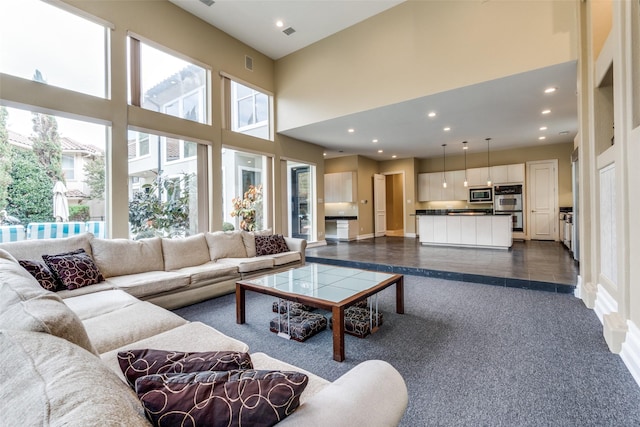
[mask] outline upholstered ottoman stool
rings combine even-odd
[[[290,338],[296,341],[303,342],[313,336],[327,327],[327,320],[323,315],[300,310],[291,310],[289,314],[280,314],[270,321],[270,330],[275,333],[279,333],[288,334]]]
[[[289,305],[292,311],[312,311],[316,308],[300,303],[294,302],[290,302],[286,300],[282,300],[278,301],[274,301],[272,304],[272,311],[275,313],[285,314],[287,311],[287,306]]]
[[[383,324],[383,316],[381,312],[377,313],[366,308],[359,307],[354,305],[345,309],[344,317],[344,325],[345,333],[361,338],[365,338]],[[329,322],[331,329],[333,324],[333,323],[331,318]]]

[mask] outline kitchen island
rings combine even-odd
[[[442,213],[416,213],[419,218],[418,228],[420,244],[434,245],[501,249],[509,249],[512,245],[512,215],[493,215],[486,212],[470,211],[453,211]]]

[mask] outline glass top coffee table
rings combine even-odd
[[[332,312],[333,326],[333,359],[340,362],[345,359],[344,336],[344,312],[346,308],[392,285],[396,285],[396,313],[404,314],[404,300],[403,275],[393,274],[350,268],[310,263],[304,266],[285,271],[236,282],[236,319],[238,324],[245,324],[245,294],[247,290],[265,294],[304,304]]]

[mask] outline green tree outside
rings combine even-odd
[[[103,200],[105,193],[105,162],[103,156],[96,156],[96,157],[86,162],[83,168],[85,173],[85,181],[90,188],[89,199],[98,200]]]
[[[46,222],[53,221],[53,201],[51,180],[44,169],[40,165],[36,155],[30,150],[25,150],[13,147],[10,175],[12,181],[7,190],[7,210],[14,216],[20,219],[24,226],[30,222]]]
[[[4,106],[0,106],[0,210],[7,208],[8,187],[11,182],[10,168],[11,166],[11,149],[8,140],[8,132],[6,127],[6,123],[8,112]]]

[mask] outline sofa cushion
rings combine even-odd
[[[104,281],[97,284],[89,286],[78,288],[72,290],[66,289],[59,290],[55,293],[59,296],[64,299],[72,297],[94,293],[109,290],[114,290],[116,286],[106,281]]]
[[[138,379],[136,383],[136,391],[149,417],[155,426],[173,426],[180,425],[203,426],[272,426],[294,412],[299,405],[299,399],[309,380],[305,374],[296,372],[246,370],[239,371],[217,372],[213,371],[185,374],[171,374],[149,375]]]
[[[42,255],[44,261],[52,272],[58,279],[61,285],[65,288],[71,290],[95,284],[104,281],[104,278],[91,257],[86,253],[84,249],[79,249],[71,252],[54,255]]]
[[[133,349],[149,348],[190,352],[200,352],[216,350],[223,351],[227,351],[248,352],[249,348],[246,344],[234,338],[228,336],[211,327],[200,322],[190,322],[180,326],[135,342],[128,343],[118,348],[104,353],[100,355],[102,361],[122,379],[122,381],[126,381],[119,366],[117,359],[118,352]]]
[[[0,388],[0,400],[2,404],[2,425],[13,426],[108,426],[148,426],[142,407],[133,391],[127,386],[95,356],[63,339],[46,334],[35,332],[1,330],[0,335],[0,375],[3,384]]]
[[[271,235],[269,236],[255,236],[256,256],[268,255],[281,253],[290,251],[282,235]]]
[[[226,264],[233,265],[237,267],[240,273],[248,273],[257,271],[265,269],[270,269],[274,267],[274,262],[273,258],[269,257],[261,257],[257,258],[228,258],[220,259],[218,262]]]
[[[88,318],[83,321],[86,331],[98,353],[103,353],[177,327],[186,324],[186,320],[171,312],[148,302],[139,301],[139,302],[111,311],[100,316]]]
[[[249,354],[245,352],[225,351],[190,352],[149,349],[135,349],[118,352],[118,362],[127,382],[131,387],[135,387],[136,380],[141,377],[153,374],[164,374],[187,373],[206,371],[223,371],[253,369]]]
[[[27,240],[23,241],[0,244],[0,249],[6,250],[13,255],[16,259],[23,260],[30,260],[43,261],[42,254],[53,254],[69,252],[82,248],[88,254],[92,257],[92,249],[91,242],[95,239],[92,233],[84,233],[76,236],[66,238]]]
[[[223,258],[244,258],[248,256],[243,241],[241,231],[233,231],[225,232],[220,231],[205,233],[206,240],[209,247],[210,257],[211,262]]]
[[[248,257],[255,257],[256,255],[255,236],[265,236],[273,234],[271,229],[265,229],[267,230],[253,231],[242,231],[242,236],[245,247],[246,252]]]
[[[28,260],[18,260],[19,264],[35,278],[43,289],[54,292],[59,288],[59,281],[44,262]]]
[[[16,263],[5,259],[0,259],[0,329],[20,330],[42,332],[63,338],[89,351],[96,353],[84,327],[77,315],[64,304],[59,296],[42,288],[32,276]]]
[[[162,248],[165,267],[165,271],[176,270],[185,267],[197,266],[206,263],[210,261],[210,254],[206,239],[203,233],[188,237],[172,239],[168,238],[162,238]]]
[[[196,266],[181,268],[175,272],[190,275],[190,287],[196,287],[201,285],[204,283],[211,283],[217,280],[220,281],[239,277],[239,273],[237,267],[234,265],[227,264],[210,261],[208,263]]]
[[[151,271],[164,271],[164,265],[161,238],[151,238],[134,241],[126,239],[94,239],[90,242],[93,249],[93,257],[98,267],[105,278]]]
[[[66,298],[63,301],[82,321],[93,317],[97,317],[116,310],[138,303],[138,299],[121,290],[107,290],[103,291]]]
[[[286,252],[270,255],[267,256],[270,257],[274,260],[274,266],[280,266],[285,265],[293,262],[297,262],[301,261],[301,254],[298,252],[288,251],[290,252]]]
[[[185,287],[190,284],[190,279],[188,275],[180,272],[153,271],[110,277],[105,281],[117,288],[124,290],[135,297],[142,298]]]

